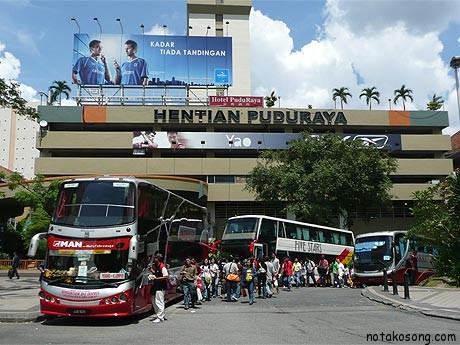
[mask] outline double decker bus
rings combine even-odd
[[[126,316],[151,311],[149,272],[146,268],[155,253],[161,253],[169,267],[170,279],[166,299],[174,297],[175,285],[179,278],[179,270],[186,256],[204,256],[210,235],[207,229],[207,212],[205,208],[145,180],[129,177],[109,177],[68,179],[61,184],[57,203],[48,232],[35,235],[29,247],[29,256],[35,256],[40,239],[47,239],[45,271],[42,277],[39,295],[41,313],[49,315],[99,317],[114,316]]]
[[[351,231],[279,218],[262,215],[246,215],[229,218],[224,231],[221,244],[222,253],[246,258],[252,256],[259,259],[264,256],[274,253],[281,257],[288,256],[302,259],[309,258],[317,263],[322,254],[330,261],[338,257],[341,262],[349,264],[353,257],[354,237]]]
[[[356,236],[354,260],[354,278],[355,284],[363,286],[377,284],[383,284],[383,271],[387,270],[388,280],[392,283],[392,272],[395,271],[396,275],[396,280],[398,284],[403,284],[407,261],[413,249],[417,251],[417,263],[418,269],[416,273],[416,282],[417,284],[431,275],[435,273],[432,262],[432,256],[436,250],[423,246],[419,246],[415,240],[411,238],[407,238],[407,231],[399,230],[401,231],[390,231],[361,234]]]

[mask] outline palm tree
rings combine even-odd
[[[442,96],[436,96],[436,94],[434,94],[431,101],[428,103],[427,104],[427,110],[431,110],[434,111],[438,110],[443,106],[444,102],[444,100],[442,100]]]
[[[347,97],[352,97],[351,93],[347,90],[350,90],[346,87],[342,87],[339,89],[335,88],[334,90],[333,88],[333,97],[334,103],[338,97],[339,98],[341,102],[341,109],[343,109],[343,103],[347,104]]]
[[[55,81],[52,83],[54,84],[49,87],[49,91],[51,91],[51,95],[50,104],[52,104],[58,100],[59,100],[58,104],[61,105],[62,95],[63,93],[66,97],[66,99],[69,99],[71,90],[72,89],[68,86],[66,81]]]
[[[369,105],[369,110],[371,110],[371,104],[372,100],[375,100],[379,105],[380,101],[379,100],[380,94],[377,90],[376,87],[371,87],[373,88],[364,88],[362,91],[362,92],[359,97],[361,99],[362,97],[366,97],[366,104]]]
[[[404,111],[406,110],[405,107],[405,103],[406,99],[410,99],[412,103],[413,102],[412,91],[411,89],[406,89],[404,84],[403,86],[399,89],[394,90],[394,95],[395,95],[393,104],[394,102],[395,106],[400,97],[401,98],[403,103],[403,107]]]
[[[265,96],[264,99],[267,107],[269,108],[273,107],[278,99],[279,98],[275,95],[275,91],[272,91],[270,95],[271,96]]]

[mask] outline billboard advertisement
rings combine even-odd
[[[243,132],[239,133],[235,132],[183,132],[171,131],[167,132],[143,131],[137,131],[133,133],[133,149],[213,149],[262,150],[266,149],[279,150],[287,149],[291,140],[299,139],[303,136],[299,133],[249,133]],[[401,150],[401,137],[399,134],[377,135],[349,134],[342,134],[343,141],[359,141],[366,146],[373,146],[379,149],[386,150]],[[311,136],[318,136],[316,133]]]
[[[74,34],[72,78],[73,83],[84,85],[150,85],[169,86],[232,85],[232,37],[226,37],[147,35],[80,34],[79,34]]]

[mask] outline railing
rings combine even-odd
[[[20,260],[20,265],[18,269],[24,270],[31,269],[37,269],[39,264],[43,263],[44,260]],[[12,261],[14,260],[0,260],[0,267],[8,268],[12,267]]]
[[[209,106],[208,94],[210,90],[218,90],[220,95],[228,94],[228,87],[206,86],[167,85],[167,87],[158,85],[139,86],[135,85],[101,85],[95,86],[83,85],[78,85],[77,96],[73,97],[78,105],[133,105],[176,106]]]

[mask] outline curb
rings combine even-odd
[[[0,323],[12,323],[33,322],[39,322],[44,320],[45,316],[39,312],[16,312],[13,311],[9,312],[0,312]]]
[[[361,295],[373,301],[390,306],[395,308],[409,312],[416,312],[428,316],[447,319],[453,320],[460,321],[460,314],[456,313],[451,313],[447,311],[431,309],[411,304],[400,302],[384,296],[375,291],[371,291],[368,287],[362,290]]]

